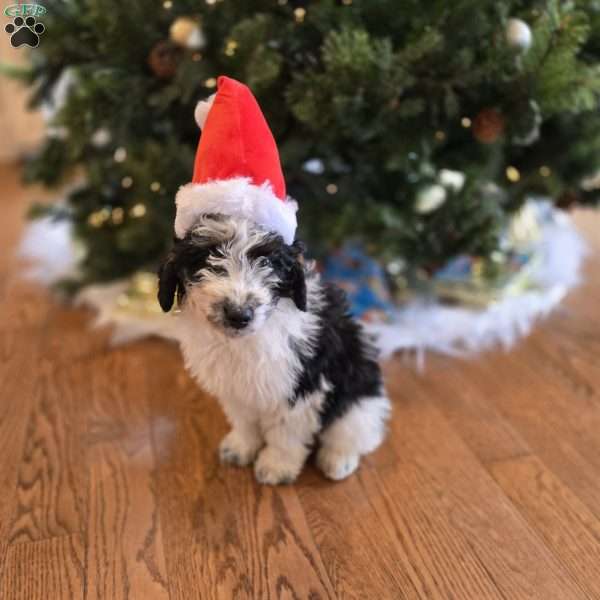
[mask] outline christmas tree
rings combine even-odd
[[[62,205],[42,209],[70,220],[83,251],[76,286],[112,280],[155,265],[172,242],[175,192],[190,176],[199,134],[193,118],[195,102],[213,93],[217,76],[223,73],[247,83],[257,96],[278,142],[289,194],[299,201],[300,234],[318,256],[347,239],[359,239],[383,264],[400,257],[407,271],[430,274],[454,257],[465,254],[487,257],[498,251],[501,230],[530,194],[544,194],[560,206],[595,201],[600,184],[600,149],[600,3],[595,0],[551,1],[504,0],[407,1],[326,0],[307,2],[288,0],[164,0],[160,5],[137,0],[125,3],[108,0],[46,1],[45,31],[26,76],[32,89],[32,105],[55,102],[48,137],[39,154],[27,165],[27,179],[51,186],[61,184],[74,172],[83,176]]]

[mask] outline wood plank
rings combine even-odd
[[[489,402],[477,386],[477,380],[471,376],[466,363],[447,357],[434,357],[426,372],[419,374],[411,371],[405,374],[431,399],[430,400],[483,464],[492,461],[502,460],[531,453],[530,449],[526,442],[502,415],[493,402]]]
[[[553,552],[569,570],[589,598],[600,598],[600,523],[587,507],[536,457],[531,456],[491,464],[491,471],[496,480]]]
[[[358,474],[345,481],[333,484],[322,479],[320,475],[316,475],[318,483],[312,481],[310,485],[298,485],[298,492],[309,526],[335,590],[335,598],[357,598],[408,599],[424,597],[442,597],[423,595],[425,586],[410,564],[404,551],[382,524],[369,500],[369,494],[364,485],[363,475],[370,470],[368,466],[362,465]]]
[[[0,581],[0,599],[5,600],[84,600],[84,587],[83,546],[79,535],[68,535],[39,541],[16,544],[9,548],[3,575]]]
[[[561,387],[560,383],[541,374],[531,363],[531,355],[522,347],[508,355],[497,353],[469,364],[463,374],[477,384],[481,397],[493,404],[526,442],[531,449],[567,486],[579,496],[596,515],[600,517],[600,507],[597,500],[600,496],[600,481],[596,475],[600,466],[600,439],[597,434],[600,427],[600,412],[597,404],[571,393]],[[499,385],[498,381],[511,381],[510,394],[504,386]]]
[[[152,446],[147,401],[147,389],[142,357],[130,351],[122,350],[107,356],[80,363],[89,384],[80,388],[80,402],[85,406],[87,425],[87,464],[89,479],[85,501],[87,520],[85,530],[87,589],[87,598],[118,600],[134,598],[165,599],[169,597],[162,541],[162,527],[154,478],[155,460]]]
[[[375,496],[393,498],[398,509],[388,513],[391,526],[401,535],[407,529],[407,523],[423,523],[417,530],[423,538],[420,553],[420,571],[439,572],[433,579],[439,585],[445,581],[444,597],[471,598],[485,598],[484,592],[473,588],[474,584],[484,585],[486,575],[498,590],[497,597],[551,599],[581,598],[581,592],[571,576],[533,532],[487,472],[430,403],[427,393],[402,372],[398,372],[390,384],[393,395],[403,400],[395,403],[396,413],[393,423],[391,441],[395,445],[400,465],[376,473],[377,484],[387,492]],[[470,561],[470,554],[478,558],[479,565]],[[457,551],[461,546],[468,550]],[[460,568],[453,567],[458,561]]]
[[[165,530],[164,540],[172,599],[271,598],[331,598],[335,596],[325,568],[308,526],[294,487],[268,488],[256,484],[251,468],[226,467],[219,464],[217,454],[218,443],[227,430],[223,415],[215,400],[203,394],[183,371],[177,352],[157,348],[148,363],[153,401],[155,445],[160,459],[157,484]],[[168,432],[176,428],[176,435],[171,437]]]
[[[23,453],[18,465],[17,490],[17,506],[12,521],[9,542],[17,543],[80,532],[85,521],[80,500],[81,492],[85,485],[85,467],[79,432],[81,428],[75,413],[76,391],[81,388],[83,371],[77,367],[58,368],[44,360],[36,364],[36,388],[25,430],[26,435]]]
[[[0,455],[2,459],[0,463],[0,533],[0,564],[1,566],[17,504],[16,487],[19,466],[25,441],[27,420],[33,401],[35,375],[38,359],[36,339],[32,335],[24,338],[17,332],[0,332]]]

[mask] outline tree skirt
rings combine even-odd
[[[426,350],[450,354],[471,354],[499,345],[510,347],[515,341],[529,333],[537,320],[545,316],[560,303],[568,291],[578,283],[581,265],[586,252],[585,245],[568,216],[561,212],[552,211],[551,218],[542,223],[540,239],[536,251],[538,258],[530,273],[528,290],[495,302],[482,309],[446,305],[432,298],[420,297],[392,310],[387,322],[365,322],[366,330],[375,336],[384,357],[398,350],[414,350],[420,362]],[[150,335],[176,339],[176,314],[162,314],[156,300],[155,275],[141,273],[132,278],[105,285],[89,285],[77,294],[74,304],[88,306],[96,311],[95,326],[111,325],[113,329],[113,343],[119,344]],[[33,262],[28,276],[48,286],[76,272],[77,252],[68,224],[41,218],[29,225],[21,245],[21,255]]]

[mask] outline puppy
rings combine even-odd
[[[313,266],[302,261],[303,245],[298,241],[286,246],[281,236],[264,230],[248,220],[216,214],[202,215],[183,239],[178,239],[159,271],[159,301],[163,311],[170,311],[176,295],[181,311],[178,317],[179,336],[186,365],[199,384],[219,400],[232,428],[220,444],[221,461],[243,467],[254,462],[255,476],[262,483],[275,485],[295,481],[313,447],[317,443],[316,463],[322,472],[333,480],[343,479],[357,468],[361,456],[376,449],[384,438],[390,407],[383,385],[376,351],[359,324],[350,317],[344,292],[334,286],[322,283]]]

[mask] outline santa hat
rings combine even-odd
[[[206,101],[198,103],[195,112],[195,118],[202,132],[196,155],[192,181],[180,188],[176,196],[175,234],[182,239],[202,214],[215,213],[248,218],[267,230],[279,233],[288,244],[292,244],[297,224],[296,219],[297,203],[287,196],[276,143],[256,100],[248,87],[233,79],[221,75],[218,80],[217,92]]]

